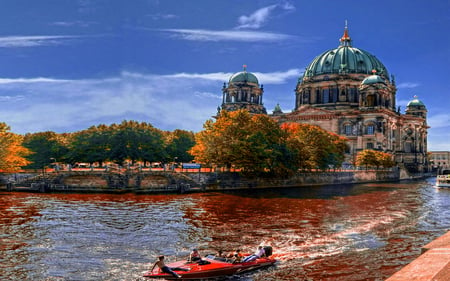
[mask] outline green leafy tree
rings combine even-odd
[[[190,162],[195,158],[188,152],[195,144],[195,136],[193,132],[178,129],[172,132],[165,132],[165,143],[166,141],[165,147],[167,159],[169,162],[176,158],[180,162]]]
[[[25,167],[27,168],[32,169],[42,169],[48,166],[52,163],[56,161],[64,160],[66,155],[68,151],[67,144],[67,135],[59,135],[54,132],[49,131],[45,132],[33,133],[26,134],[24,138],[23,145],[32,152],[26,157],[31,163]]]
[[[79,162],[83,162],[92,164],[98,162],[101,166],[104,162],[108,160],[111,148],[110,139],[112,133],[110,127],[103,124],[91,127],[86,130],[80,131],[73,134],[70,144],[70,150],[67,156],[68,162],[72,164]]]
[[[133,121],[123,121],[121,124],[112,126],[111,145],[110,160],[122,164],[125,160],[129,160],[133,163],[137,160],[147,162],[156,161],[160,161],[165,158],[164,149],[164,144],[162,132],[146,122],[140,123]]]

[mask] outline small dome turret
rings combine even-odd
[[[223,95],[222,110],[233,111],[241,109],[245,109],[254,114],[267,114],[266,110],[263,104],[262,99],[264,90],[262,85],[259,85],[259,82],[257,78],[253,73],[247,72],[245,64],[243,71],[234,74],[230,77],[228,87],[225,83],[222,89]]]
[[[421,101],[418,99],[418,96],[414,96],[413,100],[409,101],[407,105],[407,107],[425,107],[425,104]]]
[[[232,75],[229,80],[229,83],[247,82],[252,83],[259,84],[259,82],[257,78],[253,73],[247,72],[246,67],[246,65],[244,65],[244,68],[242,72],[239,72]]]
[[[361,84],[366,85],[374,84],[379,83],[381,83],[386,84],[385,80],[381,77],[378,75],[374,74],[367,77],[361,82]]]
[[[418,96],[414,96],[413,100],[412,100],[407,104],[405,112],[408,115],[414,115],[414,116],[426,118],[427,109],[424,103],[418,99]]]

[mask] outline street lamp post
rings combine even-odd
[[[174,157],[172,168],[173,172],[175,169],[175,165],[176,161],[178,158],[179,157]]]

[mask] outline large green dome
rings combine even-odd
[[[304,73],[304,77],[309,77],[326,74],[342,74],[346,73],[367,74],[373,74],[376,70],[376,74],[388,79],[389,77],[388,72],[384,65],[373,55],[366,51],[351,46],[351,40],[348,35],[348,31],[346,27],[344,34],[340,40],[340,47],[326,51],[315,58],[306,69]]]

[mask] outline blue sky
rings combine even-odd
[[[404,110],[407,103],[416,94],[426,105],[428,110],[429,136],[429,150],[450,150],[450,35],[450,2],[446,0],[393,0],[366,1],[354,0],[328,1],[322,0],[300,1],[184,0],[77,0],[1,0],[0,16],[0,121],[8,124],[15,133],[51,131],[59,133],[83,130],[93,125],[119,123],[123,120],[145,121],[163,130],[181,129],[199,131],[205,121],[215,115],[221,102],[221,87],[233,73],[241,71],[243,65],[257,76],[265,91],[263,101],[270,113],[278,102],[285,113],[294,109],[296,83],[306,66],[320,53],[337,47],[347,19],[353,46],[367,51],[376,56],[395,77],[397,85],[397,104]]]

